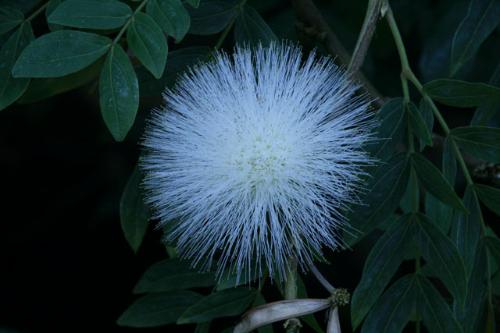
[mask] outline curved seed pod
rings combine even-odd
[[[334,307],[336,308],[332,308],[329,312],[329,318],[326,333],[341,333],[340,322],[339,320],[338,307]]]
[[[245,314],[243,319],[234,329],[233,333],[247,333],[259,327],[267,325],[275,322],[306,315],[326,309],[331,305],[331,300],[327,299],[296,299],[292,300],[287,300],[270,303],[257,307],[249,311]]]

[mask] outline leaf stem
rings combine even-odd
[[[25,22],[28,22],[32,20],[42,12],[46,9],[49,3],[50,2],[47,2],[45,3],[31,14],[28,18],[25,19]]]
[[[421,83],[417,78],[411,69],[408,59],[405,47],[391,8],[387,2],[387,10],[386,17],[398,51],[402,68],[402,75],[408,79],[417,89],[421,95],[430,105],[434,115],[442,128],[445,135],[449,138],[456,157],[458,161],[465,178],[468,185],[472,185],[473,181],[462,154],[452,136],[449,136],[450,130],[445,120],[434,102],[426,92]]]
[[[410,67],[406,51],[397,25],[391,8],[388,1],[386,0],[387,12],[386,17],[392,34],[399,54],[402,68],[402,73],[417,89],[426,102],[428,102],[432,110],[435,117],[438,121],[446,136],[450,141],[455,156],[459,164],[468,186],[473,186],[474,183],[461,152],[452,135],[450,135],[450,129],[434,102],[424,89],[424,87],[414,74]],[[489,260],[486,261],[486,266],[488,277],[488,294],[487,296],[488,306],[491,310],[492,306],[492,291],[490,275],[491,269],[489,262]],[[486,226],[481,216],[480,222],[482,235],[484,235],[486,231]],[[416,331],[420,332],[420,321],[418,320],[416,324]],[[416,260],[416,269],[420,270],[420,262]]]
[[[118,34],[114,39],[112,43],[114,45],[119,42],[120,39],[123,35],[132,21],[133,21],[134,17],[138,12],[142,10],[143,7],[147,4],[148,0],[143,0],[128,19],[127,21],[121,29]]]

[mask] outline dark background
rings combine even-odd
[[[14,332],[65,331],[134,331],[115,326],[115,320],[134,299],[131,290],[142,272],[152,263],[165,257],[165,251],[160,242],[161,233],[150,228],[138,253],[134,254],[122,236],[118,210],[121,193],[138,157],[140,149],[138,143],[149,105],[159,101],[144,103],[134,128],[123,143],[115,143],[104,125],[99,112],[95,83],[74,91],[33,104],[12,106],[0,112],[0,182],[2,191],[0,245],[0,333],[5,328]],[[417,75],[425,81],[438,77],[447,69],[442,54],[450,48],[446,44],[465,12],[468,1],[401,1],[393,1],[394,12],[401,25],[403,36]],[[386,25],[382,23],[376,33],[364,71],[379,90],[388,96],[400,95],[399,61]],[[322,11],[348,48],[352,49],[364,15],[366,1],[319,1]],[[359,279],[365,253],[371,243],[367,240],[359,245],[354,253],[350,252],[331,255],[332,266],[322,268],[335,285],[353,289]],[[251,1],[279,36],[295,39],[293,11],[287,1]],[[459,75],[471,81],[487,81],[494,69],[500,53],[498,29],[482,47],[478,57]],[[188,37],[181,45],[171,45],[171,49],[200,44],[213,46],[215,38]],[[467,122],[472,114],[468,109],[458,113],[446,114],[452,127]],[[306,278],[306,284],[311,295],[325,296],[322,290]],[[35,22],[35,33],[40,34],[44,28],[44,21]],[[181,328],[171,327],[151,331],[181,332]],[[225,46],[232,47],[230,37]]]

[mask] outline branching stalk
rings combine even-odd
[[[123,35],[132,21],[133,21],[135,15],[142,10],[143,7],[147,4],[148,0],[143,0],[135,10],[131,16],[129,17],[127,21],[121,29],[118,34],[115,38],[112,43],[114,45],[119,42],[120,39]]]
[[[386,17],[392,34],[397,48],[401,63],[402,69],[401,75],[411,82],[417,89],[422,96],[430,105],[434,115],[442,128],[446,136],[450,135],[450,130],[447,124],[439,110],[432,99],[430,97],[425,91],[421,83],[414,74],[409,64],[409,63],[405,47],[391,8],[388,4],[387,9]],[[452,137],[450,137],[453,150],[466,180],[468,185],[472,185],[473,183],[472,178],[461,153]]]
[[[450,129],[441,113],[429,95],[425,91],[423,86],[411,69],[408,59],[405,47],[391,8],[387,0],[386,1],[386,17],[397,48],[401,63],[402,69],[401,75],[411,82],[417,89],[426,102],[428,102],[436,119],[437,119],[447,138],[449,139],[455,156],[461,169],[468,186],[473,186],[474,183],[468,169],[461,151],[459,149],[452,135],[450,135]],[[492,302],[492,289],[490,276],[491,268],[488,259],[486,262],[486,268],[488,276],[488,286],[487,284],[488,293],[487,298],[490,309],[493,307]],[[480,218],[481,234],[485,236],[486,230],[486,226],[484,220]],[[419,260],[416,264],[419,269],[420,264]],[[421,329],[420,328],[417,321],[417,330]]]

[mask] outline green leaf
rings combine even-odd
[[[448,205],[443,203],[431,194],[428,191],[425,196],[425,204],[427,216],[447,235],[450,225],[453,215],[453,209]],[[457,165],[453,150],[449,139],[448,138],[443,142],[442,164],[443,176],[450,184],[453,188],[455,181],[457,169]]]
[[[430,104],[426,99],[422,98],[420,101],[418,110],[426,126],[427,132],[430,134],[431,138],[431,146],[432,144],[432,135],[434,123],[434,117],[432,109]],[[421,139],[420,142],[420,151],[422,151],[427,143],[425,141]]]
[[[24,19],[23,13],[18,10],[14,8],[8,7],[0,7],[0,35],[5,33],[13,29],[22,23]]]
[[[377,224],[383,221],[397,208],[401,198],[405,191],[410,170],[408,160],[406,154],[399,154],[394,156],[391,160],[379,166],[374,175],[370,179],[370,183],[366,186],[369,190],[362,198],[363,205],[358,207],[350,213],[349,218],[353,226],[360,231],[367,232],[377,227]]]
[[[403,98],[394,98],[384,104],[377,114],[379,126],[376,134],[379,141],[374,145],[368,147],[373,155],[383,160],[389,159],[395,152],[396,145],[402,141],[404,137],[406,124],[405,115],[405,111],[403,107]]]
[[[475,55],[480,46],[493,31],[500,22],[500,3],[496,0],[471,0],[467,14],[458,27],[453,38],[451,53],[451,67],[450,69],[452,76],[470,59]]]
[[[2,7],[6,7],[15,8],[21,11],[25,16],[36,9],[36,7],[40,5],[40,0],[1,0],[0,2],[2,3]]]
[[[43,35],[28,45],[21,54],[12,71],[14,77],[59,77],[76,72],[90,65],[107,52],[111,46],[111,39],[91,33],[71,30],[62,30]]]
[[[11,74],[12,69],[19,55],[23,50],[34,38],[32,29],[30,23],[23,23],[7,40],[0,50],[0,110],[4,109],[14,102],[22,95],[29,85],[30,79],[22,78],[13,78]]]
[[[408,115],[409,113],[409,120],[412,131],[422,142],[424,147],[426,145],[432,146],[432,135],[427,125],[426,121],[423,117],[418,108],[411,102],[408,106],[409,110]]]
[[[191,25],[189,33],[197,35],[211,35],[222,31],[238,14],[239,1],[232,0],[228,1],[216,0],[205,0],[200,2],[200,6],[196,9],[189,9],[189,13],[191,17]]]
[[[258,278],[256,275],[249,276],[249,271],[245,270],[239,273],[237,270],[229,270],[223,274],[223,275],[218,281],[216,286],[216,290],[218,291],[231,288],[234,288],[241,285],[248,285],[252,281]]]
[[[411,168],[407,186],[404,194],[400,202],[400,206],[404,213],[409,213],[413,211],[415,207],[413,207],[420,195],[420,192],[418,184],[418,180],[415,172],[413,168]]]
[[[182,4],[180,0],[149,0],[146,6],[146,11],[156,22],[163,30],[166,33],[170,36],[174,37],[177,42],[181,41],[189,30],[191,22],[189,14]]]
[[[118,28],[124,25],[128,19],[132,14],[130,7],[121,1],[111,0],[101,1],[103,0],[66,0],[54,9],[47,19],[49,24],[57,24],[70,27],[89,29],[111,29]]]
[[[433,79],[445,77],[449,76],[450,58],[450,53],[453,36],[457,26],[465,15],[468,4],[464,1],[454,1],[452,6],[448,3],[443,2],[437,3],[433,10],[423,15],[419,20],[419,25],[426,41],[421,44],[419,52],[419,73],[424,83]],[[419,12],[423,14],[424,7],[408,7],[410,12]],[[412,4],[416,4],[424,5],[421,1],[417,2],[412,2]]]
[[[424,89],[431,98],[443,104],[456,107],[477,107],[488,101],[493,101],[498,105],[500,102],[500,88],[483,83],[468,82],[464,81],[449,79],[438,79],[425,84]]]
[[[48,20],[48,18],[52,13],[62,2],[62,0],[50,0],[47,5],[45,12],[46,19]],[[50,31],[55,31],[63,29],[64,27],[61,25],[54,24],[48,23],[48,28],[49,26]]]
[[[497,238],[492,236],[486,236],[485,239],[485,243],[488,249],[491,254],[495,259],[500,266],[500,239]]]
[[[382,333],[390,333],[401,332],[408,322],[414,309],[416,301],[416,294],[417,290],[415,284],[415,277],[408,275],[401,278],[392,285],[382,296],[375,305],[368,315],[365,322],[362,327],[361,333],[369,333],[373,332]]]
[[[462,202],[455,192],[453,188],[440,172],[433,164],[420,154],[414,153],[411,157],[412,164],[420,181],[428,192],[430,192],[434,197],[456,209],[466,211],[466,210]]]
[[[100,105],[103,118],[105,123],[116,141],[120,141],[124,140],[128,132],[133,125],[139,105],[139,94],[138,81],[134,70],[126,53],[119,45],[115,45],[109,52],[102,69],[99,82]]]
[[[245,288],[237,288],[233,289],[228,289],[214,293],[204,297],[185,311],[177,321],[178,324],[201,323],[209,321],[216,318],[239,315],[245,311],[253,302],[256,296],[256,291]]]
[[[461,212],[456,212],[452,224],[451,237],[456,245],[459,252],[463,259],[467,275],[468,277],[472,270],[474,264],[475,254],[480,237],[482,218],[480,206],[473,187],[468,186],[465,191],[463,201],[465,206],[469,212],[468,214]]]
[[[145,271],[134,288],[134,293],[161,292],[199,287],[209,287],[214,285],[215,283],[213,275],[209,273],[201,273],[190,267],[187,262],[176,259],[165,259],[154,264]]]
[[[433,285],[423,276],[417,275],[415,279],[419,291],[417,305],[418,312],[421,313],[424,324],[430,333],[456,333],[463,332],[461,327],[457,320],[454,318],[453,314],[448,305]]]
[[[205,323],[197,324],[195,329],[194,332],[195,333],[210,333],[210,328],[211,324],[212,323],[209,322]]]
[[[454,214],[453,208],[437,199],[437,198],[428,192],[425,195],[425,200],[426,214],[433,222],[436,225],[446,234],[448,233],[451,221]],[[453,188],[455,181],[457,169],[457,164],[449,138],[444,141],[443,145],[442,164],[443,176],[450,184]]]
[[[491,127],[473,126],[468,127],[453,128],[450,134],[459,147],[478,159],[482,159],[494,163],[500,163],[500,129]]]
[[[500,271],[497,271],[491,279],[492,287],[492,291],[495,296],[500,296]]]
[[[466,273],[463,261],[456,247],[453,243],[440,229],[435,226],[423,215],[417,213],[416,220],[420,230],[420,237],[417,237],[424,259],[434,268],[437,275],[460,305],[464,305],[466,294]]]
[[[104,61],[100,60],[79,71],[62,77],[54,78],[38,78],[32,79],[27,89],[18,102],[22,104],[35,102],[81,87],[93,81],[98,77]]]
[[[200,0],[186,0],[186,2],[192,6],[192,7],[197,8],[198,8],[200,4]]]
[[[466,301],[463,307],[455,302],[454,307],[455,316],[461,324],[465,333],[487,332],[484,328],[486,321],[486,310],[487,278],[487,254],[484,242],[480,241],[477,247],[474,251],[475,256],[474,265],[468,280]]]
[[[191,291],[175,291],[171,292],[148,294],[135,301],[117,320],[117,324],[121,326],[138,327],[155,327],[175,323],[184,311],[190,306],[202,299],[202,296]]]
[[[477,109],[471,121],[471,125],[484,126],[488,126],[495,115],[497,113],[500,111],[500,104],[493,100],[489,100],[484,103],[479,107]],[[500,87],[500,61],[495,70],[491,76],[488,84]]]
[[[164,71],[167,59],[168,47],[165,37],[161,29],[150,16],[139,12],[134,17],[127,31],[127,42],[129,47],[141,62],[156,78],[160,78]]]
[[[361,280],[354,291],[352,297],[351,318],[354,331],[361,323],[372,307],[377,301],[394,274],[402,262],[414,235],[413,228],[411,221],[411,215],[404,215],[388,229],[376,243],[372,249],[365,263]]]
[[[149,218],[149,211],[144,202],[140,187],[141,182],[143,177],[138,167],[136,167],[127,183],[120,202],[120,217],[122,230],[127,241],[135,253],[137,252],[141,244],[147,229]]]
[[[257,45],[261,44],[265,46],[269,45],[272,42],[278,39],[271,29],[255,9],[247,5],[241,7],[240,14],[236,17],[234,33],[236,42],[243,44]]]
[[[486,207],[500,216],[500,189],[484,185],[479,184],[475,184],[475,188],[480,200]]]
[[[442,165],[443,175],[445,179],[449,182],[452,188],[455,184],[457,169],[457,165],[456,158],[453,148],[452,143],[449,138],[446,138],[443,145]]]

